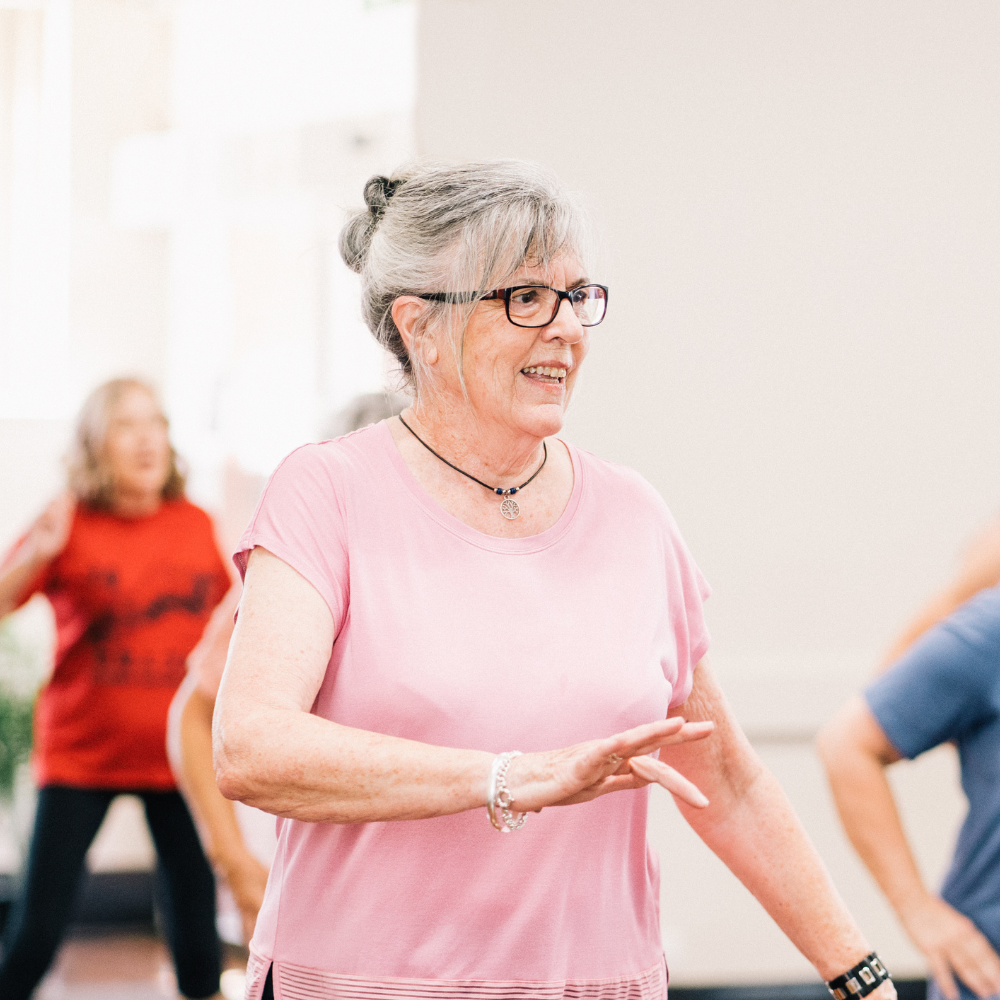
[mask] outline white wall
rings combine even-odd
[[[566,432],[576,443],[640,469],[664,494],[715,591],[709,611],[717,663],[739,714],[769,760],[777,753],[791,793],[851,903],[897,972],[921,968],[839,836],[809,743],[814,728],[865,678],[894,633],[951,571],[962,542],[1000,507],[998,288],[1000,135],[998,131],[1000,8],[991,3],[816,3],[721,0],[599,2],[595,0],[422,0],[419,30],[417,145],[422,154],[460,158],[515,156],[546,162],[589,201],[607,239],[596,278],[611,285],[609,318],[597,331]],[[665,881],[665,923],[674,982],[802,977],[804,965],[772,941],[768,921],[704,856],[682,827],[661,816],[652,833],[681,869]],[[905,794],[920,858],[932,878],[939,877],[961,809],[949,752],[914,766]],[[712,928],[729,927],[723,956]],[[917,807],[919,798],[935,802],[933,818]],[[686,945],[670,948],[684,925]],[[695,891],[704,876],[712,892]]]

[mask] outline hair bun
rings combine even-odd
[[[373,223],[377,224],[385,212],[389,202],[402,182],[398,179],[394,180],[382,175],[375,175],[369,179],[364,188],[364,196],[365,202],[373,218]]]
[[[374,233],[386,211],[389,201],[403,182],[402,179],[391,179],[383,175],[375,175],[366,182],[363,194],[367,210],[358,213],[349,220],[340,234],[339,249],[344,262],[355,272],[361,272]]]

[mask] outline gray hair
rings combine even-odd
[[[593,241],[590,223],[582,208],[548,169],[517,159],[466,163],[418,163],[399,169],[391,177],[373,176],[364,187],[366,208],[351,217],[340,234],[339,249],[346,264],[362,277],[363,318],[378,342],[394,356],[409,387],[416,389],[415,369],[390,312],[393,302],[401,295],[437,292],[453,294],[475,292],[480,295],[500,286],[525,264],[545,267],[561,253],[574,252],[586,267]],[[457,311],[463,328],[478,299],[459,309],[447,302],[430,303],[421,318],[421,328]]]

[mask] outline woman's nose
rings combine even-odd
[[[543,338],[548,339],[560,339],[567,343],[577,343],[584,335],[584,329],[567,298],[561,301],[555,317],[550,324],[543,328]]]

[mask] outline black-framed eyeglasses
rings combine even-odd
[[[477,300],[504,299],[507,320],[514,325],[526,328],[537,328],[547,326],[555,320],[563,300],[568,300],[582,327],[592,327],[601,323],[606,315],[609,290],[607,286],[596,284],[586,284],[565,291],[545,286],[525,285],[497,289],[481,295],[475,292],[445,293],[423,293],[416,296],[426,300],[456,304],[473,302]]]

